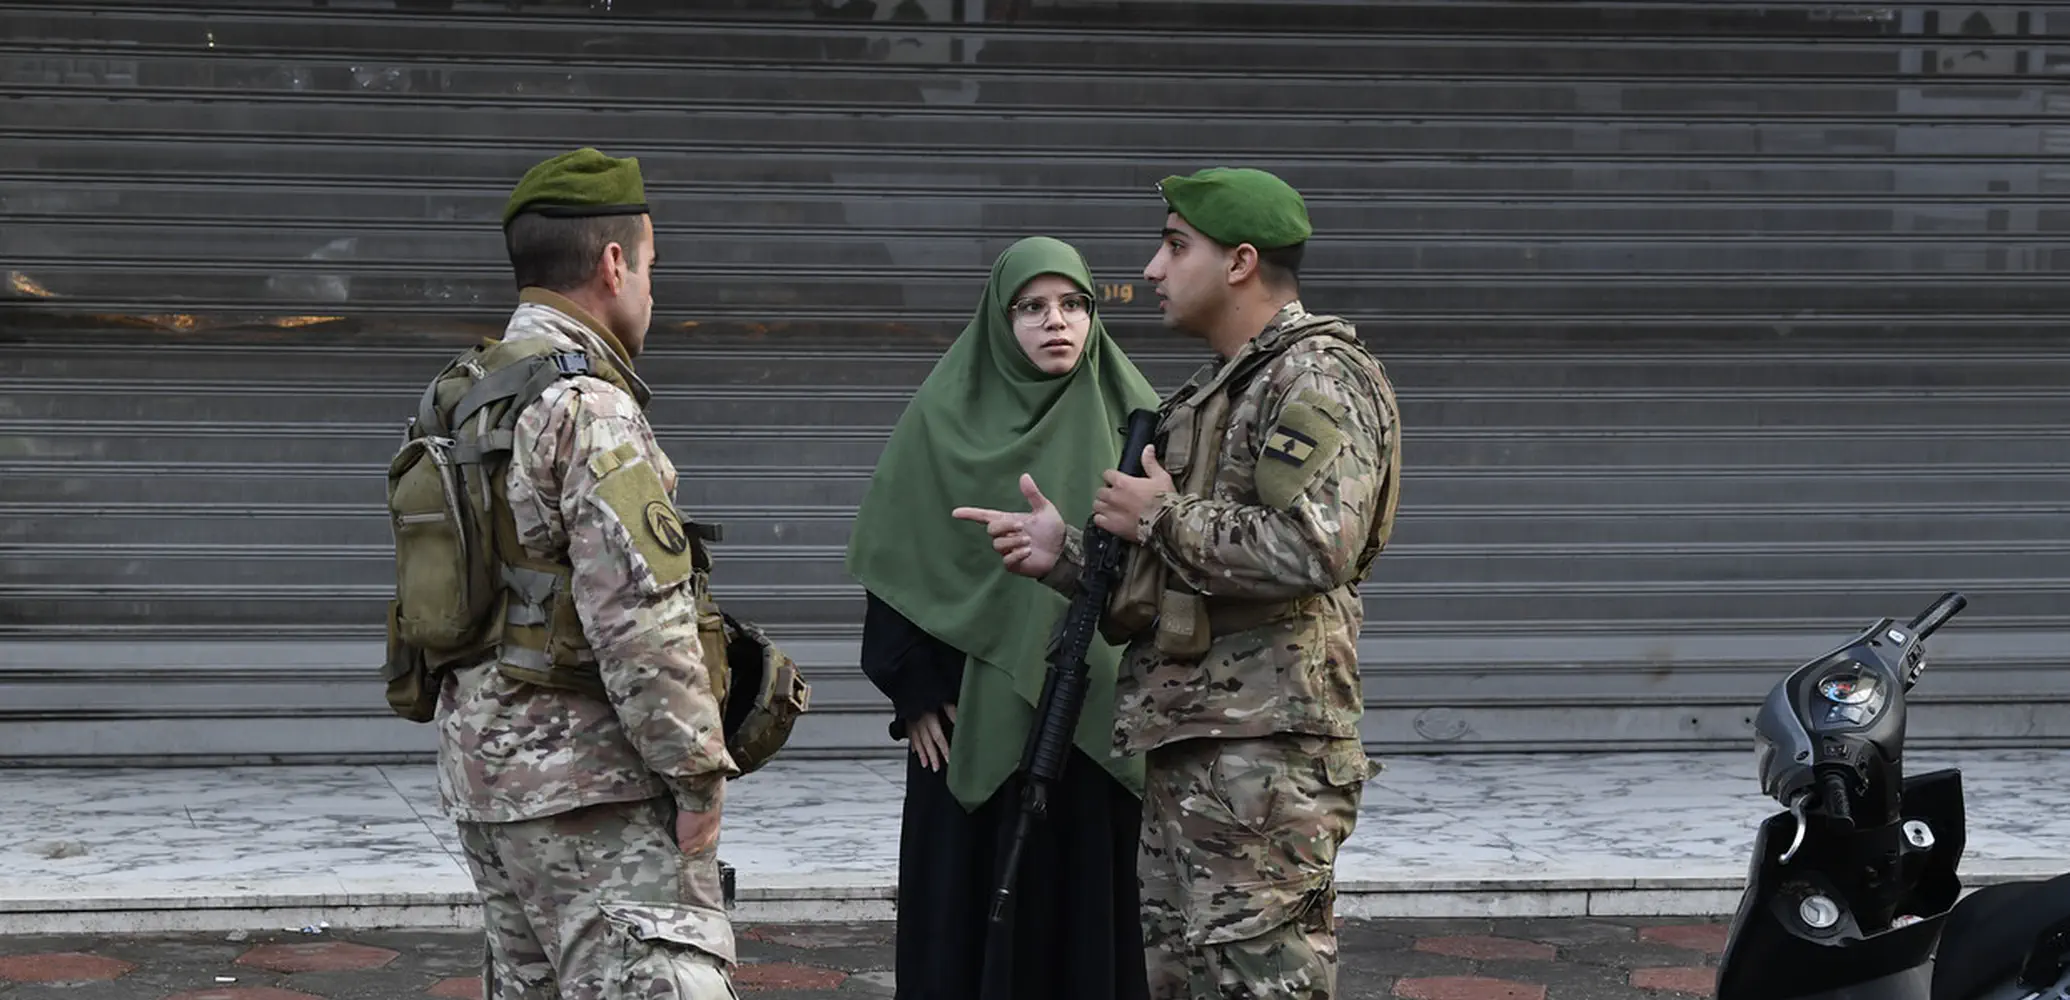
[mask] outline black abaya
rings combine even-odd
[[[1021,857],[1013,911],[1003,930],[1013,937],[1012,959],[989,989],[981,989],[991,900],[1020,808],[1020,781],[1012,778],[975,812],[967,812],[949,791],[945,772],[928,770],[908,751],[897,892],[896,996],[903,1000],[1142,1000],[1147,997],[1136,866],[1140,801],[1092,759],[1074,748],[1050,797],[1048,814],[1033,824]],[[893,739],[904,739],[906,721],[957,699],[965,655],[931,636],[870,594],[863,638],[862,669],[894,704]]]

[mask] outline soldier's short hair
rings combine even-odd
[[[607,245],[615,242],[624,247],[630,268],[639,268],[639,245],[645,236],[641,215],[626,214],[570,217],[556,217],[527,212],[515,216],[505,228],[506,246],[518,288],[537,287],[564,293],[586,284],[594,274],[597,262]]]
[[[1297,289],[1299,285],[1299,274],[1305,248],[1305,242],[1266,250],[1258,250],[1261,277],[1272,287],[1282,289]]]

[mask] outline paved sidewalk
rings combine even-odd
[[[0,933],[145,933],[298,927],[324,919],[339,927],[467,927],[479,921],[474,892],[452,823],[440,815],[431,766],[12,771],[0,815]],[[1717,915],[1732,912],[1745,876],[1754,827],[1776,808],[1757,791],[1751,752],[1721,754],[1509,755],[1387,758],[1387,769],[1368,786],[1358,826],[1339,858],[1340,915],[1365,918]],[[729,788],[720,856],[738,870],[739,920],[751,923],[891,919],[902,793],[903,761],[781,759]],[[1906,762],[1913,771],[1956,765],[1963,770],[1969,834],[1961,873],[1968,885],[2059,872],[2070,859],[2070,750],[1916,752]]]
[[[129,938],[100,935],[0,937],[0,1000],[400,1000],[419,997],[478,998],[480,937],[464,932],[368,932],[305,934],[274,931],[256,934],[194,934]],[[1339,996],[1349,1000],[1652,1000],[1709,996],[1725,928],[1720,923],[1654,918],[1557,918],[1545,919],[1344,921]],[[893,927],[886,923],[738,925],[743,964],[734,978],[743,996],[757,1000],[803,1000],[892,995]]]

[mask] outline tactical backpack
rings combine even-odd
[[[589,374],[625,389],[625,381],[609,363],[535,339],[485,341],[455,358],[427,385],[388,471],[387,502],[396,555],[396,595],[389,605],[387,656],[382,672],[389,707],[397,716],[422,724],[434,718],[444,672],[493,658],[499,672],[521,682],[606,696],[573,599],[571,565],[529,556],[518,540],[505,489],[518,415],[560,379]],[[708,543],[719,538],[717,526],[685,522],[700,648],[722,716],[727,746],[743,774],[759,768],[785,744],[797,717],[809,709],[810,689],[795,665],[758,627],[724,614],[710,598]],[[598,458],[621,463],[633,456],[611,453]]]

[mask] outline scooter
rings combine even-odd
[[[1731,925],[1716,982],[1716,1000],[2070,1000],[2070,874],[2048,880],[1992,886],[1963,898],[1957,870],[1966,842],[1960,770],[1946,769],[1908,776],[1903,772],[1906,696],[1925,670],[1925,640],[1967,606],[1963,595],[1951,591],[1905,626],[1884,618],[1836,649],[1797,668],[1770,691],[1756,719],[1756,761],[1763,792],[1787,808],[1764,821],[1756,835],[1748,882]]]

